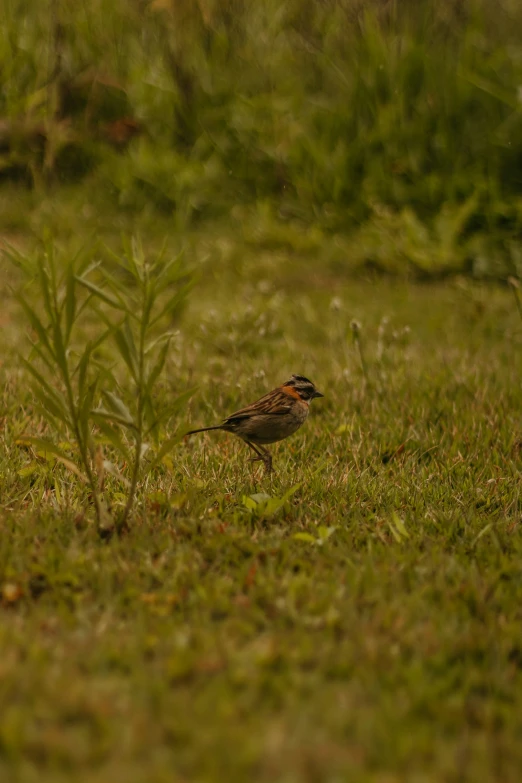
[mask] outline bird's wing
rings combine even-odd
[[[253,415],[261,414],[270,415],[282,415],[288,413],[292,406],[295,400],[286,393],[280,389],[277,389],[268,393],[255,402],[235,412],[225,419],[224,423],[228,423],[242,419],[249,418]]]

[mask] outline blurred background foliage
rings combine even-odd
[[[518,0],[213,0],[45,0],[4,0],[0,10],[0,189],[19,187],[46,194],[76,184],[90,194],[103,193],[117,209],[134,215],[146,211],[167,216],[179,230],[197,227],[204,221],[228,220],[250,243],[316,254],[334,240],[334,263],[347,271],[366,268],[431,277],[456,272],[491,277],[522,276],[520,241],[522,225],[522,3]]]

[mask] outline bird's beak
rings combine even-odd
[[[313,396],[313,398],[320,398],[324,397],[324,395],[318,391],[316,389]]]

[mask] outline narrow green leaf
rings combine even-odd
[[[39,342],[33,342],[31,345],[31,350],[28,361],[32,363],[35,355],[37,356],[51,373],[54,378],[56,372],[56,368],[54,355],[50,355],[46,350]]]
[[[80,396],[84,393],[84,389],[92,356],[94,352],[108,337],[111,332],[112,334],[112,326],[106,330],[94,341],[89,341],[81,355],[77,365],[73,373],[73,376],[78,374],[78,388]]]
[[[130,411],[123,401],[115,394],[109,391],[104,391],[104,396],[109,405],[109,407],[123,419],[127,421],[129,424],[133,424],[133,417]]]
[[[147,436],[152,435],[154,439],[157,439],[159,426],[157,422],[157,418],[153,398],[147,386],[143,391],[142,404],[142,410],[144,426],[146,429],[144,434]]]
[[[159,336],[146,345],[144,352],[147,357],[151,352],[166,341],[170,342],[173,338],[179,335],[179,330],[164,333]]]
[[[83,396],[92,350],[92,343],[88,342],[81,356],[76,369],[78,372],[78,391],[80,396]]]
[[[33,393],[38,401],[35,407],[47,422],[54,427],[57,427],[57,422],[62,422],[68,429],[71,425],[70,420],[67,413],[64,408],[56,404],[52,398],[46,395],[44,391],[39,387],[33,387]]]
[[[38,264],[38,278],[40,290],[45,309],[51,323],[54,323],[56,315],[56,309],[54,306],[53,298],[52,281],[48,271],[45,267],[45,261],[42,259]],[[47,257],[47,261],[49,262],[49,257]]]
[[[19,438],[17,442],[27,443],[33,446],[36,450],[45,452],[53,455],[65,464],[77,475],[85,479],[78,467],[74,465],[69,456],[65,452],[52,442],[46,439],[23,435]]]
[[[120,310],[125,313],[130,317],[136,319],[137,317],[138,304],[134,297],[132,296],[130,287],[124,282],[122,280],[115,277],[105,268],[103,270],[103,279],[105,284],[110,290],[113,295],[120,303]],[[122,287],[125,287],[125,298],[121,295]]]
[[[183,252],[175,256],[161,266],[161,255],[157,262],[158,273],[155,280],[157,294],[161,293],[187,276],[187,272],[186,267],[182,264]]]
[[[82,277],[76,277],[77,282],[86,288],[100,299],[116,309],[123,310],[127,308],[122,307],[122,303],[117,299],[110,296],[102,289],[97,286],[90,281]]]
[[[101,260],[91,260],[91,252],[84,254],[83,262],[81,259],[77,266],[77,275],[83,278],[88,277],[94,270],[98,269],[101,265]]]
[[[79,400],[78,405],[78,410],[77,414],[78,420],[78,425],[82,434],[84,444],[87,443],[91,440],[91,412],[98,384],[98,379],[95,379],[92,383],[87,386]]]
[[[283,496],[282,498],[284,502],[285,502],[290,499],[290,498],[297,490],[301,488],[302,484],[303,483],[299,482],[291,487],[289,489]]]
[[[55,354],[50,342],[47,331],[43,324],[34,311],[34,308],[30,306],[23,296],[17,295],[17,300],[21,305],[27,318],[31,326],[37,334],[40,341],[44,346],[50,356],[54,359]]]
[[[57,456],[57,460],[63,464],[67,469],[73,473],[85,484],[89,483],[87,477],[81,471],[76,464],[69,459],[62,457]]]
[[[197,387],[195,387],[184,392],[180,395],[169,405],[160,412],[148,428],[146,435],[150,432],[162,422],[166,421],[185,407],[187,402],[196,391]]]
[[[147,466],[147,471],[150,472],[156,468],[162,461],[173,449],[183,438],[183,434],[179,434],[172,437],[165,441],[160,449],[157,453],[154,458]]]
[[[130,372],[132,377],[136,382],[138,373],[137,366],[132,350],[125,333],[122,328],[117,328],[114,332],[114,338],[119,352]]]
[[[68,425],[69,423],[68,411],[63,399],[50,385],[32,364],[23,358],[21,360],[23,365],[36,381],[33,385],[33,391],[45,407],[47,406],[51,412],[59,419]]]
[[[64,335],[60,321],[56,318],[53,323],[52,327],[53,343],[56,363],[61,372],[64,379],[68,379],[69,375],[69,369],[67,359],[67,355],[65,346]]]
[[[143,271],[145,264],[145,256],[142,243],[140,237],[133,237],[131,240],[131,253],[127,255],[127,259],[137,278],[142,279],[143,275]]]
[[[67,271],[65,302],[65,330],[66,344],[69,343],[72,328],[76,314],[76,281],[72,265],[70,265]]]
[[[96,423],[105,441],[114,447],[118,453],[127,463],[131,463],[131,455],[129,450],[123,441],[119,430],[112,426],[109,420],[105,419],[102,415],[101,416],[96,417]]]
[[[480,539],[490,531],[493,527],[493,523],[489,523],[485,525],[475,537],[472,542],[472,547],[476,546],[476,545]]]
[[[156,381],[160,375],[164,367],[170,346],[170,339],[168,339],[160,349],[157,359],[150,372],[146,381],[147,390],[150,394]]]
[[[151,314],[155,301],[154,293],[148,292],[144,303],[143,308],[141,319],[142,325],[142,333],[145,335],[150,326]]]
[[[169,298],[157,315],[151,320],[150,325],[151,327],[155,325],[167,315],[172,319],[179,309],[180,311],[181,305],[186,298],[189,292],[194,285],[194,281],[191,281]]]
[[[137,428],[133,421],[129,421],[126,417],[122,417],[115,412],[101,408],[97,408],[91,411],[91,415],[93,419],[97,423],[102,419],[114,423],[132,430],[136,432]]]

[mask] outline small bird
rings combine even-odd
[[[212,430],[221,430],[235,434],[243,440],[258,455],[251,461],[263,461],[267,473],[272,472],[272,457],[265,445],[285,439],[298,430],[308,417],[311,399],[324,397],[310,380],[303,376],[293,374],[290,379],[255,402],[233,413],[220,424],[190,431],[185,434],[189,435]]]

